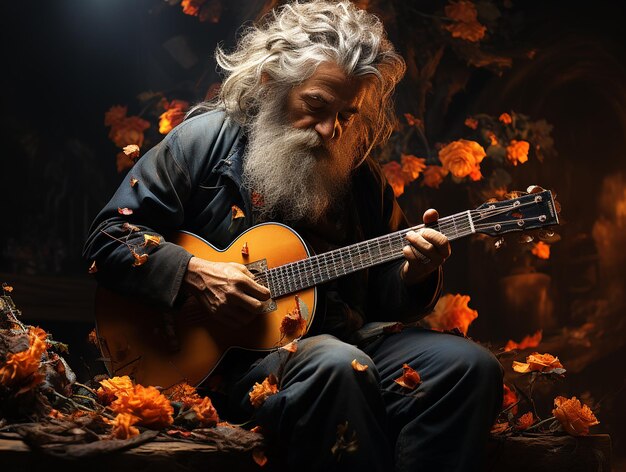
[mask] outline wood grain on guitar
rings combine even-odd
[[[171,241],[182,246],[197,257],[220,262],[236,262],[247,265],[258,281],[270,289],[272,296],[264,312],[243,328],[235,330],[206,317],[193,297],[188,297],[181,306],[168,312],[100,286],[97,291],[95,305],[96,327],[101,350],[109,375],[129,375],[138,383],[166,388],[184,381],[197,386],[211,374],[227,351],[232,348],[266,351],[278,348],[305,334],[313,322],[317,301],[317,285],[372,266],[401,258],[407,231],[425,227],[420,225],[314,256],[310,254],[303,239],[292,228],[276,223],[265,223],[251,228],[244,232],[225,249],[219,249],[197,236],[187,232],[179,232]],[[432,227],[453,240],[476,233],[497,236],[508,232],[535,229],[559,224],[557,206],[550,191],[542,189],[510,200],[486,203],[477,208],[439,219]],[[281,324],[287,313],[294,310],[296,303],[306,321],[306,330],[290,337],[281,331]]]

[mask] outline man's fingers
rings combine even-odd
[[[443,234],[437,231],[427,228],[422,230],[420,234],[424,240],[431,244],[442,257],[446,258],[450,256],[451,250],[448,238]]]
[[[270,297],[270,290],[266,287],[260,284],[254,279],[254,276],[244,265],[238,264],[236,266],[241,270],[243,277],[238,281],[242,290],[249,295],[259,300],[268,300]]]
[[[407,233],[406,238],[415,249],[425,256],[432,260],[441,262],[450,255],[450,248],[448,239],[442,234],[431,229],[423,229],[418,232],[411,231]]]
[[[429,209],[424,212],[423,216],[423,220],[425,224],[430,224],[435,222],[439,219],[439,215],[436,209]]]

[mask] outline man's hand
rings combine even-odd
[[[406,238],[409,244],[403,248],[403,253],[407,261],[402,268],[401,276],[407,285],[412,285],[421,282],[431,273],[439,267],[451,255],[451,248],[447,237],[441,233],[429,228],[424,228],[417,231],[410,231],[406,234]],[[433,209],[429,209],[424,213],[423,218],[424,223],[428,224],[436,222],[439,216],[437,211]]]
[[[270,298],[270,290],[254,281],[253,275],[243,264],[233,263],[212,262],[196,257],[192,257],[189,262],[184,279],[185,286],[198,300],[207,311],[210,317],[232,328],[239,328],[250,322],[254,317],[262,312],[263,304],[262,302]]]

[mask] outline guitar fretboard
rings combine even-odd
[[[420,225],[361,242],[267,270],[264,274],[262,283],[270,289],[273,298],[282,296],[321,284],[354,272],[403,257],[402,249],[408,244],[405,236],[409,231],[424,228],[424,224]],[[475,233],[472,212],[468,210],[457,214],[441,218],[434,224],[428,226],[444,234],[451,241]]]

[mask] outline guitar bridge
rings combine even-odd
[[[264,286],[271,289],[269,286],[269,282],[267,278],[267,274],[268,268],[266,259],[259,259],[261,260],[254,261],[248,264],[245,264],[248,269],[255,277],[255,281]],[[262,313],[268,313],[276,310],[277,308],[276,302],[271,298],[263,303]]]

